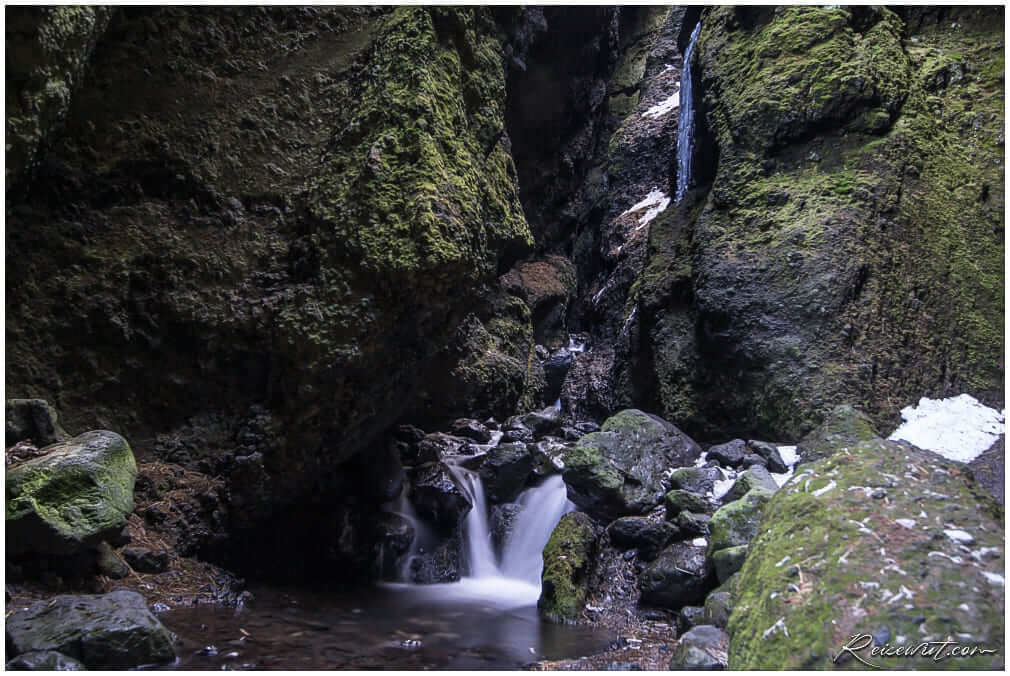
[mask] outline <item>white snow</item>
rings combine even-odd
[[[646,209],[645,213],[639,217],[639,228],[646,225],[669,206],[671,199],[655,186],[650,193],[642,200],[625,211],[619,216],[623,216]]]
[[[655,119],[663,116],[673,111],[678,109],[679,105],[680,91],[680,84],[678,81],[674,93],[668,98],[656,105],[650,108],[642,114],[642,117]]]
[[[905,422],[890,435],[890,440],[905,440],[918,447],[935,452],[949,459],[967,463],[989,448],[1004,431],[1005,413],[985,406],[969,395],[963,394],[940,401],[921,397],[917,407],[910,406],[901,410],[901,416]]]
[[[782,460],[789,467],[786,473],[771,473],[771,475],[780,488],[791,479],[793,475],[795,466],[798,461],[799,457],[796,451],[796,446],[776,446]]]
[[[813,491],[812,490],[811,494],[818,497],[831,490],[837,486],[837,482],[831,479],[828,484],[821,488]]]
[[[945,529],[944,532],[950,538],[958,542],[966,544],[971,544],[974,540],[973,536],[964,530],[956,529]]]
[[[692,540],[692,545],[700,547],[706,547],[708,543],[706,539],[702,537],[697,537]]]
[[[990,584],[1001,586],[1005,586],[1005,580],[1004,576],[998,574],[985,571],[982,571],[982,575],[988,580]]]
[[[702,452],[700,456],[696,462],[694,466],[698,468],[702,467],[706,464],[707,460],[707,452]]]
[[[898,524],[907,529],[913,529],[918,524],[915,520],[907,518],[900,518],[895,520]]]
[[[721,500],[730,490],[736,481],[736,473],[728,472],[719,467],[716,469],[718,469],[723,477],[723,479],[714,481],[713,496],[716,500]]]

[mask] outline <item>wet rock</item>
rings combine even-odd
[[[454,421],[450,426],[450,430],[454,436],[470,439],[480,444],[485,444],[489,443],[492,437],[491,431],[482,423],[476,420],[466,418],[462,418]]]
[[[70,435],[59,425],[56,409],[43,399],[7,399],[6,404],[6,426],[5,435],[7,446],[12,445],[20,441],[30,439],[39,448],[68,439]]]
[[[654,559],[663,548],[679,535],[679,530],[676,526],[668,521],[645,517],[622,517],[609,525],[607,529],[611,542],[621,548],[636,548],[639,552],[642,559],[648,561]]]
[[[744,457],[741,463],[741,468],[747,468],[755,466],[767,467],[767,463],[762,457],[752,453],[747,453]]]
[[[728,663],[729,635],[724,631],[714,626],[708,625],[699,625],[691,629],[680,638],[669,665],[670,670],[720,670],[725,669]]]
[[[530,429],[519,423],[513,422],[510,426],[505,429],[501,441],[507,443],[533,443],[535,438],[533,433]]]
[[[442,463],[426,463],[411,470],[408,475],[411,483],[409,499],[420,515],[447,532],[453,531],[472,507],[470,499],[457,487],[448,470]]]
[[[561,411],[553,406],[550,406],[543,409],[520,416],[519,419],[523,426],[529,429],[538,437],[556,433],[560,429],[561,421]]]
[[[127,547],[122,550],[123,557],[130,566],[138,572],[145,573],[160,573],[167,569],[169,562],[169,552],[163,550],[159,551],[153,551],[144,547]]]
[[[493,505],[490,510],[490,525],[492,540],[497,552],[503,552],[506,544],[511,533],[516,519],[522,510],[522,506],[516,503],[506,503],[502,504]]]
[[[684,542],[672,544],[661,552],[657,559],[650,564],[638,579],[642,602],[661,607],[677,610],[686,605],[692,605],[703,601],[707,593],[714,585],[715,580],[708,566],[704,548]]]
[[[717,461],[720,465],[730,468],[735,468],[740,466],[747,451],[746,442],[741,439],[735,439],[726,443],[713,446],[708,449],[708,458]]]
[[[766,442],[754,440],[747,440],[747,448],[765,460],[765,464],[770,472],[780,474],[788,471],[788,466],[782,459],[777,447],[773,444]]]
[[[703,624],[712,625],[722,629],[727,627],[730,614],[732,610],[732,602],[730,592],[716,590],[709,594],[706,598],[703,610]]]
[[[516,498],[528,479],[533,469],[533,458],[527,445],[522,443],[501,443],[488,452],[479,472],[489,499],[493,503],[510,502]]]
[[[170,662],[175,658],[170,634],[149,610],[143,597],[132,591],[117,591],[102,595],[63,595],[39,602],[27,609],[14,612],[7,620],[6,629],[9,645],[16,655],[31,651],[57,651],[82,662],[89,668],[132,667],[141,665]]]
[[[735,482],[729,491],[723,498],[724,503],[731,502],[742,497],[752,489],[758,487],[766,489],[774,493],[778,489],[778,485],[765,467],[761,466],[754,466],[740,473]]]
[[[682,511],[677,516],[675,521],[683,536],[707,536],[710,531],[711,515]]]
[[[60,652],[49,650],[29,651],[17,656],[6,663],[5,668],[9,670],[67,671],[72,670],[87,670],[83,663]]]
[[[552,533],[543,553],[544,567],[542,578],[542,589],[538,604],[541,615],[552,621],[564,623],[577,620],[585,605],[590,569],[593,561],[597,532],[592,520],[586,513],[573,512],[564,515]]]
[[[599,431],[600,427],[597,423],[590,421],[582,421],[575,424],[574,428],[584,435]]]
[[[133,491],[137,470],[132,451],[124,438],[110,431],[91,431],[54,446],[47,455],[26,462],[6,472],[6,550],[8,554],[30,552],[69,554],[98,545],[102,540],[116,535],[125,526],[127,518],[134,508]]]
[[[397,440],[412,444],[420,442],[427,434],[421,429],[413,425],[406,424],[396,425],[393,431],[393,437]]]
[[[417,458],[423,462],[432,462],[459,454],[461,450],[468,442],[465,438],[438,432],[426,435],[417,445]]]
[[[461,578],[463,571],[462,548],[458,534],[441,541],[432,549],[419,552],[412,560],[410,566],[410,580],[417,584],[430,584],[456,582]]]
[[[723,583],[728,580],[731,576],[740,570],[745,562],[748,550],[748,545],[737,545],[739,546],[728,547],[715,552],[712,556],[712,560],[719,583]]]
[[[847,445],[854,445],[862,441],[869,441],[879,436],[872,421],[869,416],[849,405],[841,405],[832,410],[821,424],[799,442],[796,450],[799,457],[797,464],[797,472],[802,465],[821,459]]]
[[[565,466],[564,457],[571,445],[551,440],[543,440],[538,442],[531,447],[534,473],[539,476],[545,476],[563,471]]]
[[[723,478],[716,467],[682,467],[674,470],[669,479],[670,488],[689,491],[698,495],[705,495],[713,490],[715,481]]]
[[[748,544],[757,533],[763,507],[775,494],[770,490],[758,487],[752,489],[743,497],[725,505],[715,512],[710,523],[711,540],[709,546],[710,555],[727,548]]]
[[[553,353],[544,362],[544,371],[547,384],[547,395],[549,400],[556,398],[560,395],[564,380],[568,372],[575,360],[576,355],[565,348],[561,348]]]
[[[704,608],[697,606],[683,606],[679,612],[677,618],[678,629],[681,634],[685,633],[692,627],[703,624],[704,612]]]
[[[119,556],[107,542],[101,542],[97,548],[97,555],[96,564],[98,572],[112,579],[121,579],[127,577],[130,572],[130,568]]]
[[[713,506],[705,497],[685,490],[675,489],[667,493],[664,497],[664,502],[666,509],[666,518],[672,520],[682,512],[690,512],[700,514],[710,513],[714,511]]]
[[[571,500],[583,510],[602,521],[610,521],[621,516],[643,514],[660,503],[664,493],[664,473],[667,468],[690,464],[699,456],[700,447],[673,425],[657,417],[629,408],[613,416],[605,422],[600,432],[589,434],[579,440],[565,458],[566,467],[563,474]]]
[[[586,434],[573,427],[566,426],[562,426],[560,433],[563,440],[570,441],[576,441]]]

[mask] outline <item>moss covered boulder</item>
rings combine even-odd
[[[979,487],[966,479],[961,465],[903,443],[875,439],[838,447],[830,456],[804,466],[766,505],[759,531],[736,582],[736,604],[729,622],[731,669],[831,668],[837,664],[861,669],[866,663],[893,669],[934,668],[987,669],[1004,665],[1004,513]],[[985,648],[996,652],[933,659],[933,655],[906,657],[871,655],[874,643],[908,650],[922,643],[949,639],[963,646]]]
[[[825,418],[822,423],[803,438],[797,446],[798,464],[815,461],[827,457],[841,448],[877,438],[879,435],[871,419],[863,412],[849,405],[841,405],[832,410]]]
[[[544,568],[542,575],[542,589],[538,604],[541,614],[552,621],[564,623],[578,621],[586,600],[589,575],[596,545],[597,529],[590,517],[582,512],[573,512],[563,516],[553,532],[543,552]]]
[[[774,491],[759,486],[753,488],[744,496],[723,506],[715,512],[709,525],[711,537],[709,544],[709,556],[724,549],[745,545],[757,534],[763,507],[774,495]]]
[[[103,539],[121,531],[134,507],[133,490],[137,472],[135,460],[128,443],[120,435],[107,431],[93,431],[49,447],[47,454],[20,465],[6,472],[6,544],[9,555],[28,552],[67,554],[95,546]]]
[[[691,465],[702,451],[695,442],[669,422],[635,409],[627,409],[607,419],[599,431],[582,437],[566,456],[563,476],[568,488],[569,497],[575,504],[595,518],[609,521],[621,516],[642,514],[659,504],[664,494],[664,473],[671,468]]]

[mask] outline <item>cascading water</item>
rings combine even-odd
[[[488,515],[488,506],[481,480],[478,474],[458,465],[448,465],[451,473],[459,486],[466,492],[473,506],[467,515],[463,525],[464,553],[470,576],[474,578],[480,578],[500,576],[501,572],[498,567],[491,538]]]
[[[693,87],[690,63],[696,41],[700,32],[701,24],[700,21],[693,30],[684,56],[680,95],[677,147],[677,180],[675,202],[680,202],[685,195],[690,184],[692,167],[694,124]]]
[[[575,506],[567,499],[567,490],[561,475],[551,475],[538,486],[526,490],[520,497],[518,501],[522,508],[517,517],[504,547],[500,568],[503,576],[532,582],[539,585],[543,567],[542,551],[553,530],[564,514],[574,510]]]

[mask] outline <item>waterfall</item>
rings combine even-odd
[[[462,529],[464,553],[470,576],[476,578],[492,577],[501,575],[494,552],[488,518],[488,506],[481,479],[477,473],[457,465],[448,465],[457,484],[469,497],[473,506],[467,514]]]
[[[677,180],[675,202],[679,203],[685,195],[690,184],[691,179],[694,125],[693,87],[690,63],[696,41],[700,32],[701,24],[700,21],[693,30],[684,56],[681,82],[677,146]]]
[[[523,580],[539,585],[543,567],[542,551],[553,530],[564,514],[574,510],[575,505],[568,500],[566,487],[561,475],[551,475],[539,485],[526,490],[517,501],[523,507],[515,521],[505,545],[500,568],[504,577]]]

